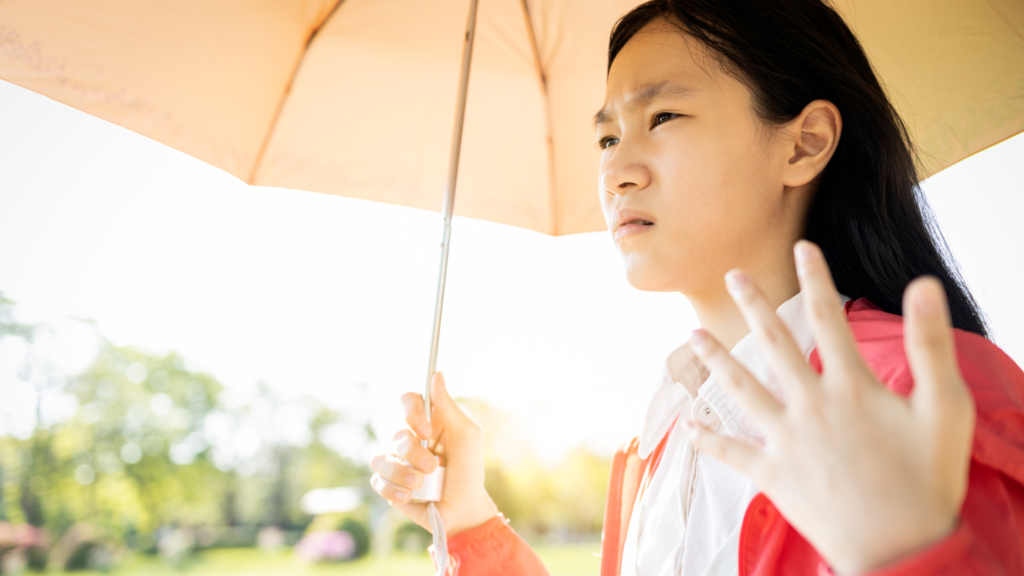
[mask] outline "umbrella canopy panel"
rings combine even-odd
[[[29,89],[169,145],[247,180],[275,121],[278,108],[305,50],[306,42],[331,11],[337,0],[295,2],[291,0],[143,1],[97,0],[17,0],[0,2],[0,78]]]
[[[296,188],[437,210],[442,203],[468,0],[177,0],[5,0],[0,3],[0,77],[184,151],[253,184]],[[481,0],[455,214],[515,225],[555,235],[605,229],[596,195],[597,151],[590,119],[603,100],[607,37],[613,23],[637,0]],[[1024,4],[1016,0],[835,0],[835,5],[858,35],[919,147],[922,177],[1024,130]]]

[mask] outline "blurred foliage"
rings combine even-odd
[[[394,534],[394,546],[396,550],[400,550],[406,552],[413,552],[426,549],[432,543],[432,538],[429,531],[415,523],[410,521],[405,521],[399,525]]]
[[[316,516],[306,529],[306,534],[314,532],[324,532],[341,531],[349,533],[355,542],[355,552],[352,558],[361,558],[369,552],[371,547],[371,534],[368,527],[370,512],[370,507],[365,503],[357,509],[347,513],[329,513]]]
[[[0,338],[7,336],[12,336],[30,340],[36,326],[16,323],[13,317],[13,302],[7,298],[0,291]]]
[[[340,523],[339,529],[350,534],[355,542],[356,548],[353,558],[360,558],[366,555],[370,549],[370,533],[364,524],[353,518],[347,518]]]
[[[478,399],[459,399],[459,403],[484,430],[485,444],[485,486],[497,506],[519,531],[528,536],[549,536],[555,539],[581,539],[601,534],[610,460],[581,447],[570,452],[555,465],[543,463],[523,443],[518,430],[524,424],[506,413]]]
[[[103,341],[89,367],[77,375],[61,376],[32,350],[35,335],[46,327],[16,322],[11,301],[0,294],[0,338],[20,338],[30,348],[18,377],[36,390],[35,427],[27,436],[0,435],[0,524],[33,537],[8,545],[0,541],[0,572],[14,550],[25,568],[39,570],[50,568],[101,570],[128,563],[134,552],[158,553],[178,567],[198,550],[221,546],[254,546],[263,526],[296,535],[318,530],[349,532],[361,557],[382,538],[383,550],[421,551],[430,541],[429,532],[401,518],[375,495],[351,512],[308,517],[299,509],[300,498],[311,489],[346,485],[368,487],[369,470],[341,451],[376,439],[367,421],[356,421],[309,397],[282,397],[264,383],[258,383],[246,396],[227,389],[211,375],[192,367],[177,353],[158,354]],[[594,540],[600,532],[609,461],[581,447],[556,463],[541,462],[524,441],[519,428],[525,424],[481,400],[465,399],[459,401],[485,431],[486,487],[501,510],[519,532],[536,541]],[[59,419],[44,418],[44,397],[70,407]]]
[[[0,436],[0,520],[40,527],[55,538],[67,540],[72,532],[89,535],[66,544],[59,560],[67,567],[86,568],[97,543],[108,549],[123,547],[156,551],[158,539],[180,527],[278,526],[285,529],[301,529],[312,519],[299,509],[300,497],[312,488],[364,483],[370,471],[330,447],[330,433],[358,434],[365,440],[365,423],[349,423],[339,414],[312,398],[280,398],[262,382],[245,402],[227,403],[223,386],[211,375],[190,368],[178,354],[157,355],[104,342],[90,367],[74,377],[59,378],[30,366],[21,371],[24,378],[42,374],[45,382],[33,382],[37,391],[37,425],[29,437]],[[63,402],[77,407],[71,417],[49,425],[40,415],[43,392],[60,394]],[[14,322],[10,301],[0,295],[0,336],[14,336],[30,342],[35,327]],[[54,550],[60,551],[62,542],[55,542]]]

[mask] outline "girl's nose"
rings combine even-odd
[[[635,160],[631,161],[617,162],[613,157],[603,168],[600,178],[600,184],[603,191],[616,195],[626,194],[631,191],[645,189],[650,183],[650,171],[644,163]]]

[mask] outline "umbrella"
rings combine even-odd
[[[0,3],[0,77],[164,143],[221,168],[251,184],[304,189],[434,210],[443,205],[442,255],[428,375],[433,373],[439,338],[451,219],[453,213],[559,235],[605,229],[593,184],[599,157],[589,120],[602,101],[608,35],[614,20],[639,2],[635,0],[482,0],[477,19],[477,0],[131,0],[5,0]],[[835,4],[862,41],[920,151],[922,178],[1024,130],[1024,5],[1018,0],[836,0]]]
[[[249,183],[331,193],[437,211],[442,207],[470,0],[110,0],[3,0],[0,4],[0,78],[125,127],[219,167]],[[608,34],[615,20],[639,0],[481,0],[477,40],[474,48],[455,214],[518,226],[556,236],[606,228],[595,197],[596,151],[590,117],[602,105]],[[861,40],[921,151],[923,178],[1024,129],[1024,6],[1017,0],[832,0]]]

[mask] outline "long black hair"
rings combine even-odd
[[[822,99],[835,103],[843,117],[843,133],[832,158],[823,173],[807,217],[805,237],[821,246],[839,291],[853,299],[864,297],[889,313],[902,314],[902,295],[909,282],[920,275],[934,275],[945,285],[954,327],[987,336],[984,318],[960,276],[925,201],[919,185],[912,145],[905,126],[887,97],[861,45],[839,14],[823,0],[652,0],[635,8],[616,23],[609,42],[608,69],[628,40],[654,19],[662,18],[706,45],[729,72],[735,74],[751,91],[755,114],[768,125],[781,125],[797,117],[811,100]]]

